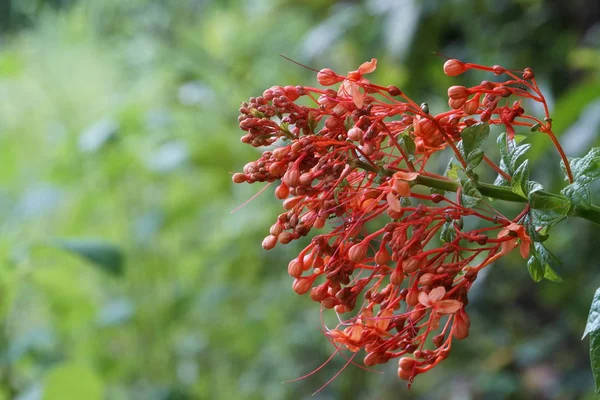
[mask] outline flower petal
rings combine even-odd
[[[377,59],[373,58],[371,60],[362,64],[361,65],[358,70],[359,74],[363,75],[366,74],[373,72],[376,68],[377,63]]]
[[[429,296],[429,298],[432,303],[435,303],[439,301],[444,297],[446,293],[446,289],[442,286],[438,286],[430,291]]]
[[[454,300],[440,300],[434,304],[434,309],[437,313],[442,314],[451,314],[455,313],[461,309],[463,305],[460,301]]]
[[[423,306],[428,307],[432,306],[433,304],[430,300],[428,295],[424,292],[419,292],[418,297],[419,302],[420,302]]]

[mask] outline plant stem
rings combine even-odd
[[[508,187],[478,182],[475,185],[482,195],[494,199],[514,202],[527,203],[527,199],[515,193]],[[456,192],[461,186],[459,182],[449,179],[443,179],[421,175],[418,175],[412,185],[420,185],[436,189],[452,192]],[[593,205],[586,206],[578,205],[574,205],[568,215],[582,218],[600,225],[600,207]],[[386,176],[392,176],[395,171],[384,168],[380,170],[376,170],[374,166],[363,161],[358,160],[354,160],[355,165],[360,168],[377,173],[381,173]],[[557,197],[567,198],[562,195],[544,191],[540,191],[540,194]]]

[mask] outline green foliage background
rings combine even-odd
[[[316,68],[329,67],[344,72],[375,56],[380,62],[374,80],[399,86],[418,102],[427,101],[434,113],[443,109],[446,88],[456,82],[473,84],[488,77],[471,74],[452,80],[441,73],[443,59],[431,54],[436,51],[470,61],[519,68],[531,65],[551,101],[556,130],[570,156],[581,156],[600,140],[600,7],[596,1],[484,0],[415,1],[250,0],[246,1],[191,0],[165,1],[135,0],[2,0],[0,8],[0,399],[307,399],[346,363],[340,356],[305,381],[281,384],[316,369],[333,351],[321,334],[319,309],[306,298],[294,295],[285,267],[300,245],[291,245],[264,252],[259,245],[280,209],[270,189],[235,213],[229,213],[260,188],[231,184],[230,175],[260,153],[240,143],[236,117],[239,103],[273,85],[316,84],[314,74],[279,57],[280,53]],[[556,227],[549,246],[563,260],[562,283],[532,283],[524,261],[516,255],[490,268],[471,295],[472,336],[454,346],[452,357],[427,375],[418,377],[411,392],[397,378],[393,363],[379,368],[383,376],[350,366],[314,399],[561,399],[594,398],[586,341],[580,341],[593,291],[600,286],[598,228],[584,221],[569,220]],[[564,185],[556,156],[541,134],[530,134],[532,177],[555,190]]]

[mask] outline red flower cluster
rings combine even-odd
[[[429,370],[447,357],[454,339],[461,340],[468,336],[470,323],[466,310],[469,290],[480,270],[519,245],[522,257],[527,257],[531,241],[521,220],[527,209],[514,218],[507,218],[487,204],[472,208],[461,203],[460,188],[455,199],[414,189],[430,182],[455,182],[426,170],[432,153],[451,147],[458,162],[467,168],[467,160],[457,144],[464,129],[477,123],[503,125],[512,140],[515,126],[526,126],[545,133],[555,142],[545,100],[530,69],[516,73],[499,66],[487,67],[451,59],[444,64],[444,73],[453,77],[473,68],[509,77],[501,82],[485,81],[475,87],[451,86],[448,91],[450,110],[431,116],[426,105],[418,105],[395,86],[379,86],[366,79],[365,75],[374,71],[377,63],[374,58],[343,77],[326,68],[318,72],[317,79],[325,87],[339,84],[338,90],[298,86],[272,87],[240,108],[239,126],[246,132],[241,141],[256,147],[270,146],[258,160],[247,164],[243,173],[233,174],[233,182],[280,182],[274,192],[285,208],[261,245],[267,250],[307,235],[313,228],[322,229],[331,218],[332,227],[315,236],[307,247],[289,263],[288,272],[294,279],[293,290],[300,295],[306,293],[324,309],[333,309],[341,317],[338,327],[326,329],[326,334],[338,350],[365,351],[364,364],[369,367],[398,357],[398,377],[411,381],[417,375]],[[521,98],[540,102],[547,112],[544,121],[526,114],[521,105]],[[508,180],[509,176],[484,155],[483,160]],[[520,99],[511,105],[504,101],[509,95]],[[478,220],[467,224],[476,228],[464,229],[464,219]]]

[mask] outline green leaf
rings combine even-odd
[[[483,145],[488,136],[490,131],[489,124],[481,122],[470,126],[466,128],[461,132],[462,142],[464,154],[466,156],[472,152],[473,150],[478,149]]]
[[[75,254],[83,258],[106,271],[119,276],[123,273],[124,261],[124,257],[122,251],[118,247],[113,244],[99,240],[88,239],[61,239],[54,242],[54,246]]]
[[[533,244],[531,251],[531,256],[528,262],[528,269],[534,281],[538,282],[543,278],[558,283],[563,282],[563,280],[551,267],[552,264],[561,264],[560,260],[544,247],[542,243],[537,242]],[[534,272],[531,272],[533,268]]]
[[[590,334],[590,359],[596,387],[596,394],[600,394],[600,288],[598,288],[595,293],[591,305],[585,330],[583,334],[582,339],[587,335]]]
[[[572,200],[575,204],[586,205],[590,205],[590,192],[589,187],[592,182],[600,178],[600,147],[594,147],[583,158],[574,158],[569,161],[574,179],[574,182],[565,187],[561,192],[563,194]],[[565,170],[564,164],[561,163],[561,167]]]
[[[77,399],[96,400],[101,400],[103,397],[104,386],[102,381],[98,375],[90,368],[86,366],[73,363],[65,363],[54,368],[47,374],[43,391],[43,400],[50,400]]]
[[[586,335],[592,332],[596,331],[600,331],[600,288],[598,288],[595,293],[592,301],[590,309],[586,326],[583,334],[582,339],[584,339]]]
[[[416,149],[416,145],[410,135],[410,127],[400,134],[398,139],[398,143],[401,148],[407,153],[409,160],[414,161],[414,154]]]
[[[528,160],[525,160],[517,169],[512,176],[511,187],[512,192],[517,194],[524,198],[528,198],[529,188],[528,184],[529,176],[530,172],[528,164]]]
[[[497,139],[497,144],[499,148],[501,157],[499,165],[502,171],[511,176],[513,176],[517,168],[520,157],[524,155],[531,147],[530,143],[521,145],[517,144],[523,139],[521,137],[508,141],[506,137],[506,133],[501,133]],[[496,179],[494,183],[495,184],[507,187],[508,183],[500,174]]]
[[[539,190],[535,190],[529,193],[529,201],[531,209],[530,213],[532,218],[532,222],[537,226],[547,226],[555,224],[567,216],[571,207],[571,203],[568,198],[548,193]]]
[[[461,182],[462,187],[461,194],[461,203],[464,207],[471,208],[476,207],[483,198],[482,194],[478,190],[473,182],[469,179],[462,179]]]
[[[457,145],[457,147],[463,156],[467,163],[466,171],[471,171],[479,165],[483,159],[484,153],[481,147],[483,145],[489,134],[490,129],[488,123],[478,123],[464,129],[461,133],[462,139]]]
[[[456,231],[454,227],[454,222],[452,221],[450,222],[446,222],[442,227],[440,233],[440,237],[441,241],[445,243],[452,242],[454,239],[456,235]]]
[[[532,278],[535,282],[539,282],[543,279],[544,275],[544,269],[540,262],[539,261],[535,256],[531,256],[528,261],[527,263],[527,267]]]
[[[481,162],[483,158],[484,154],[483,150],[479,149],[481,148],[476,148],[468,154],[466,158],[467,164],[467,170],[472,170],[478,166]]]
[[[600,394],[600,331],[592,331],[590,339],[590,358],[592,371],[594,378],[596,389],[596,394]]]

